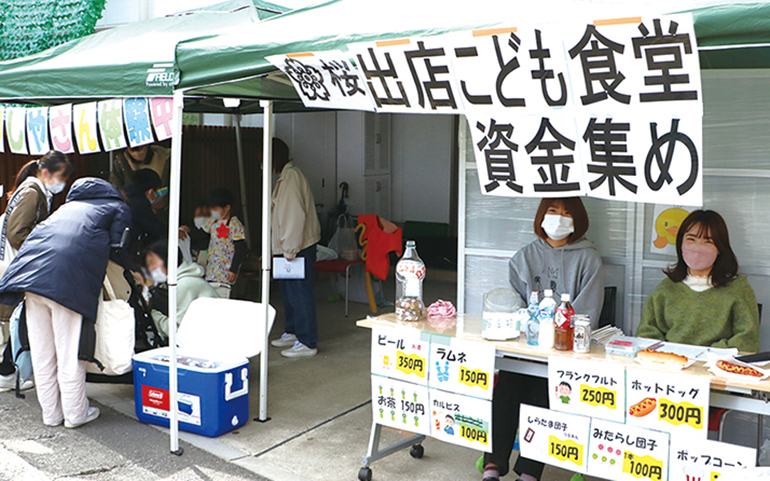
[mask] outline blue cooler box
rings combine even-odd
[[[249,418],[249,401],[248,388],[249,364],[246,358],[228,361],[209,360],[178,350],[178,411],[179,429],[209,437],[216,437],[243,426]],[[136,414],[140,422],[169,427],[170,410],[169,373],[170,349],[166,347],[144,352],[133,356],[133,367]]]

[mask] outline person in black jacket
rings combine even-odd
[[[66,203],[33,230],[0,280],[0,304],[16,305],[26,297],[27,323],[33,368],[35,373],[38,399],[43,410],[43,423],[53,427],[64,422],[66,428],[73,428],[98,418],[98,408],[90,407],[85,390],[85,366],[78,360],[81,353],[81,327],[89,320],[91,330],[97,315],[98,303],[112,246],[120,245],[123,233],[131,224],[131,213],[117,189],[106,181],[95,178],[82,178],[74,183],[66,199]]]
[[[133,253],[141,252],[144,248],[160,239],[166,238],[168,234],[167,226],[158,218],[152,208],[152,204],[158,197],[157,191],[161,186],[161,177],[152,169],[141,169],[134,172],[130,183],[125,185],[123,189],[127,202],[131,209],[132,216],[131,235]]]

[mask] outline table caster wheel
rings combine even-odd
[[[366,467],[362,467],[359,471],[358,475],[358,479],[361,481],[371,481],[372,479],[372,471],[370,468]]]
[[[424,450],[423,446],[419,444],[416,444],[411,447],[410,452],[410,456],[416,459],[420,459],[422,458],[424,454]]]

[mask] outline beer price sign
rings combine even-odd
[[[520,448],[521,456],[576,472],[586,474],[588,469],[588,449],[591,421],[589,417],[574,415],[522,404],[520,411]]]
[[[489,343],[459,340],[454,337],[434,334],[431,339],[430,367],[429,386],[435,389],[491,400],[494,384],[495,347]]]
[[[401,329],[375,326],[372,331],[371,369],[373,374],[409,382],[424,386],[428,385],[428,361],[430,353],[430,334],[413,329]]]
[[[698,439],[707,439],[708,431],[709,401],[710,386],[708,377],[697,377],[681,372],[674,373],[635,367],[627,367],[626,372],[627,424],[642,426],[672,433],[693,436]]]
[[[588,416],[621,422],[625,421],[626,394],[625,389],[625,367],[621,365],[557,356],[550,356],[548,362],[549,378],[549,403],[551,409],[568,413]]]

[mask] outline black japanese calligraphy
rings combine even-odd
[[[503,106],[508,107],[525,107],[525,99],[521,98],[508,98],[503,93],[503,85],[510,74],[520,67],[518,59],[516,54],[506,62],[503,57],[503,54],[498,36],[494,34],[493,39],[496,54],[500,69],[496,81],[496,91],[499,99]],[[514,52],[518,53],[521,40],[517,37],[515,33],[511,32],[507,44]]]
[[[538,132],[529,144],[525,148],[529,155],[536,149],[544,151],[547,155],[537,156],[530,156],[532,164],[542,166],[537,169],[543,183],[534,185],[535,192],[559,192],[580,191],[580,184],[576,182],[569,182],[570,164],[574,164],[574,158],[572,152],[575,148],[575,142],[560,134],[553,126],[548,118],[542,118]],[[560,150],[564,147],[569,153],[558,155],[553,152]],[[544,140],[546,132],[555,140]],[[562,167],[557,174],[557,166]]]
[[[554,100],[549,93],[547,81],[555,78],[553,69],[545,69],[545,59],[550,58],[550,49],[543,47],[540,30],[535,30],[536,48],[529,51],[531,59],[537,59],[539,63],[539,69],[531,71],[532,79],[540,80],[541,88],[544,97],[548,106],[561,106],[566,105],[568,99],[565,79],[563,73],[559,72],[557,76],[560,90],[560,95],[557,100]]]
[[[635,58],[641,58],[643,49],[644,51],[648,71],[659,71],[660,75],[645,76],[645,85],[661,85],[663,90],[658,92],[646,92],[640,93],[640,102],[684,100],[696,100],[698,96],[695,90],[672,91],[672,84],[688,84],[690,80],[688,73],[672,74],[670,70],[683,69],[683,55],[692,54],[692,48],[689,34],[677,34],[678,26],[677,22],[670,21],[667,35],[663,34],[660,19],[653,19],[654,35],[650,35],[649,29],[642,23],[638,27],[643,37],[632,38]]]
[[[392,61],[391,54],[386,51],[384,55],[387,68],[381,67],[380,62],[375,53],[373,48],[367,48],[373,67],[368,67],[362,55],[357,54],[358,63],[367,80],[367,85],[378,108],[384,105],[402,105],[410,108],[410,103],[405,91],[402,83]],[[374,83],[371,79],[378,79],[384,91],[385,97],[380,97],[376,90]],[[400,94],[400,97],[394,96],[388,83],[388,79],[395,80],[395,86]]]
[[[690,173],[686,180],[676,188],[681,196],[688,192],[695,184],[698,174],[698,153],[694,143],[687,135],[678,131],[680,119],[673,119],[670,131],[658,137],[657,132],[657,122],[650,123],[652,144],[645,161],[645,180],[652,191],[659,191],[664,183],[671,184],[673,180],[670,171],[672,165],[676,143],[681,142],[688,151],[690,164]],[[652,175],[653,159],[659,172],[658,178],[654,179]],[[663,158],[661,150],[664,144],[668,144],[665,157]]]
[[[453,109],[457,108],[451,83],[448,79],[438,80],[437,75],[445,75],[449,73],[449,69],[447,65],[434,65],[431,59],[445,56],[444,48],[436,48],[426,49],[423,41],[417,41],[417,50],[413,50],[404,52],[410,71],[418,93],[418,102],[421,107],[425,107],[425,97],[427,96],[431,109],[435,110],[439,107],[449,107]],[[415,63],[415,59],[423,59],[428,75],[428,80],[422,82],[419,77]],[[443,96],[435,94],[443,92]]]
[[[616,91],[625,78],[624,74],[618,70],[615,60],[615,54],[622,54],[625,47],[601,35],[594,26],[589,24],[581,40],[569,51],[570,57],[574,59],[579,54],[586,88],[586,95],[580,97],[582,104],[586,105],[605,100],[608,96],[619,102],[626,104],[630,104],[630,96]],[[594,91],[594,82],[598,82],[602,89],[601,91]],[[586,48],[590,42],[590,49]]]
[[[591,161],[586,168],[589,173],[600,174],[598,178],[589,182],[590,189],[594,190],[606,182],[611,196],[616,196],[616,181],[631,192],[636,193],[637,186],[624,177],[636,176],[636,169],[633,164],[633,155],[623,155],[628,151],[627,142],[627,134],[630,130],[630,124],[615,122],[609,117],[601,124],[592,117],[583,136],[584,141],[589,142],[591,154]]]
[[[489,182],[485,187],[486,192],[491,192],[499,187],[499,181],[504,181],[507,188],[521,194],[523,190],[521,185],[515,183],[516,179],[513,161],[513,151],[518,151],[518,145],[511,140],[514,128],[511,124],[499,124],[491,118],[488,128],[479,122],[475,127],[479,130],[486,133],[485,137],[477,143],[478,151],[484,151]]]
[[[365,95],[365,91],[359,86],[359,78],[352,70],[347,61],[341,60],[334,60],[327,62],[321,59],[322,68],[328,72],[331,77],[332,85],[338,88],[343,97],[347,97],[359,94]]]

